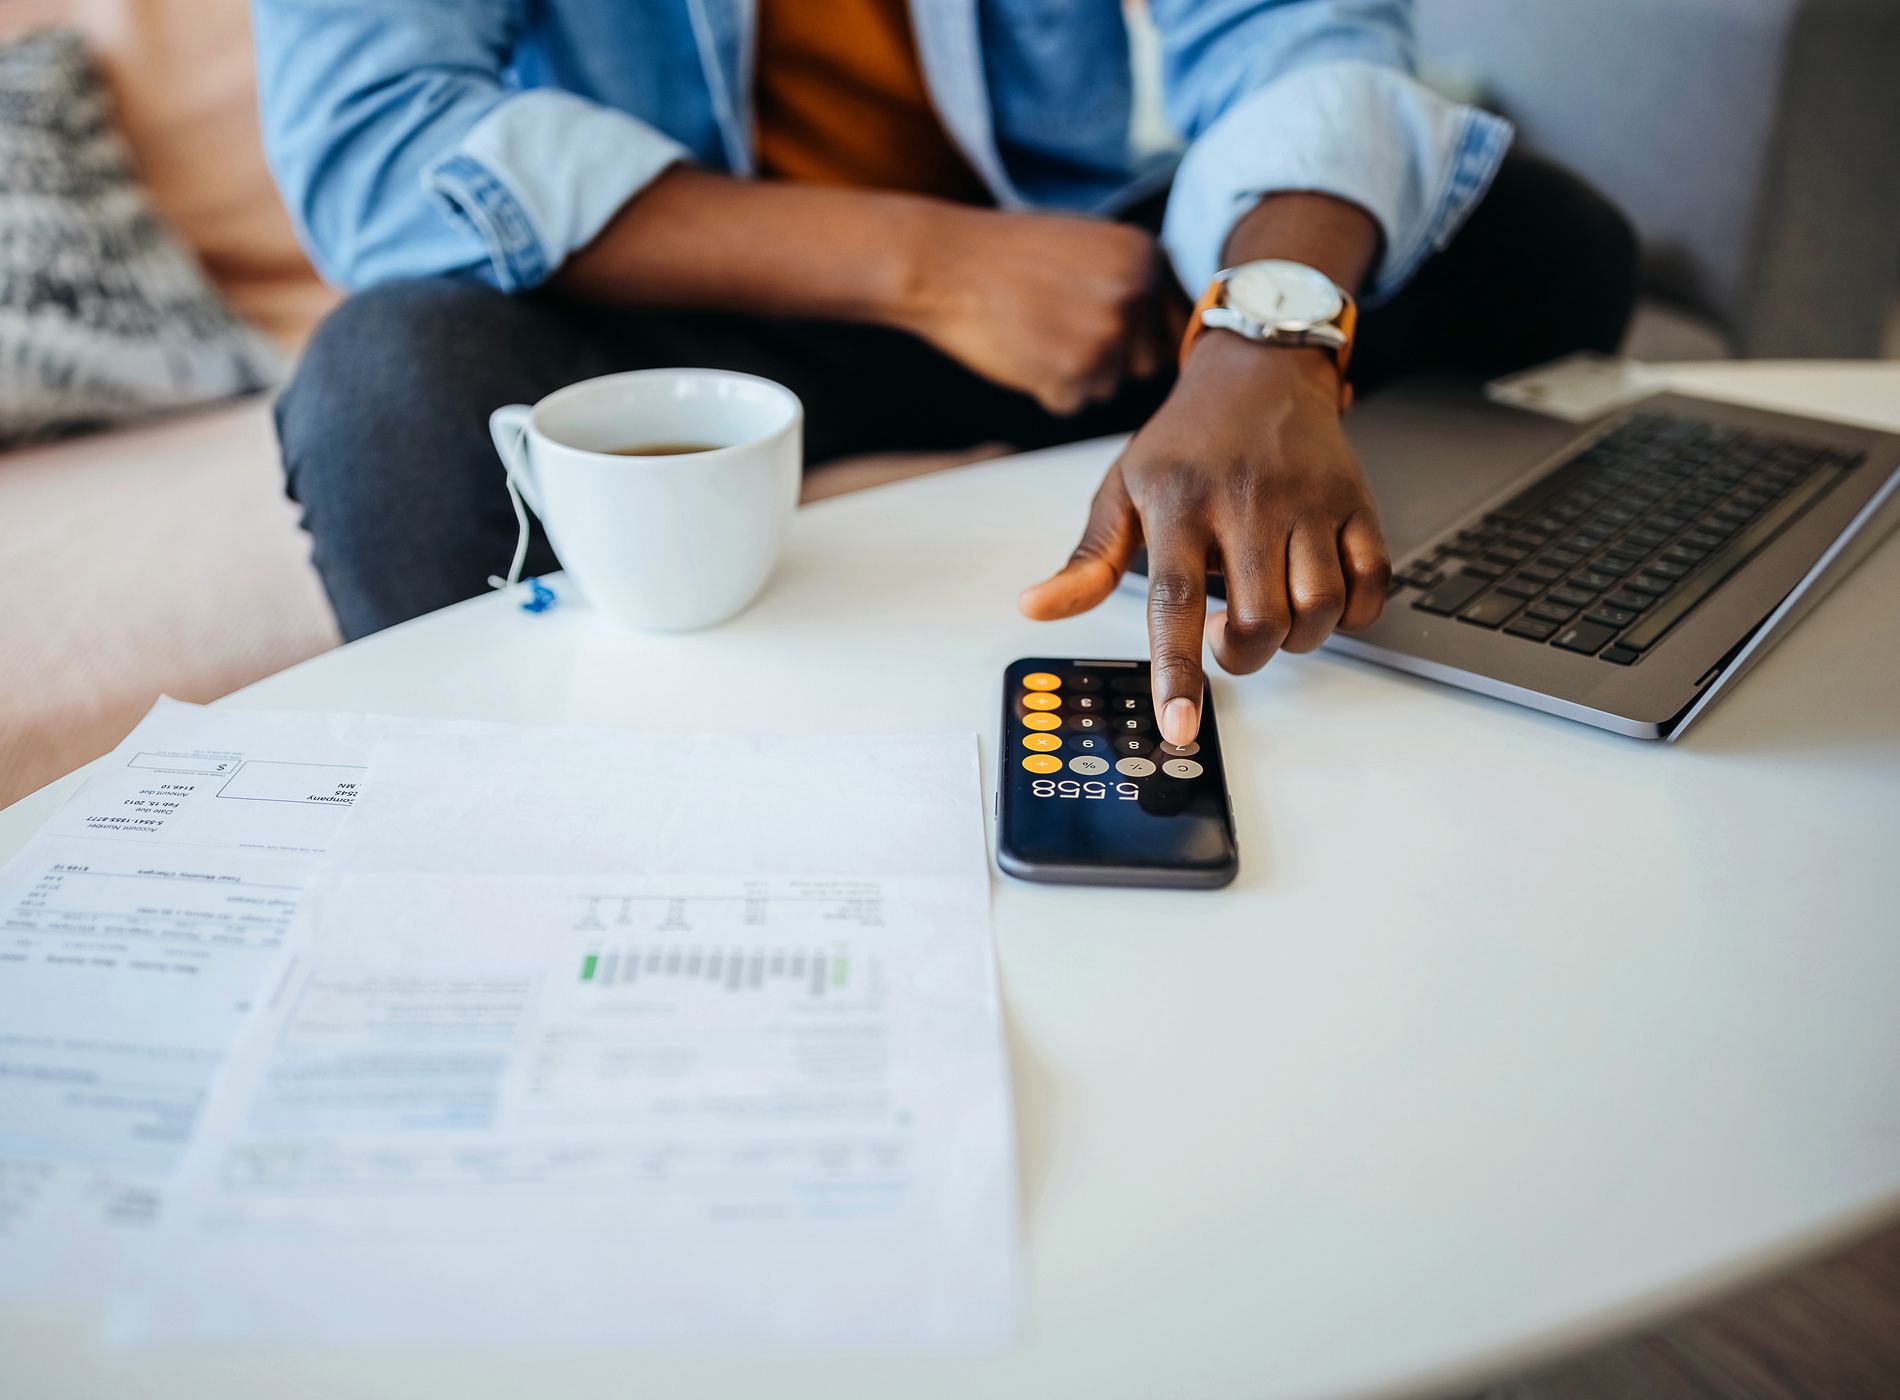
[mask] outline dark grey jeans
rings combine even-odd
[[[806,405],[808,464],[867,451],[955,448],[999,440],[1026,449],[1139,427],[1168,392],[1166,377],[1131,385],[1116,399],[1068,418],[1051,416],[1031,399],[987,382],[913,337],[859,325],[598,308],[540,293],[509,297],[479,285],[445,280],[385,285],[352,296],[321,325],[276,411],[291,496],[301,503],[317,566],[345,637],[356,638],[476,594],[508,563],[517,530],[485,423],[492,408],[538,398],[576,380],[635,368],[692,365],[744,370],[787,384]],[[1411,369],[1491,376],[1579,349],[1615,350],[1636,294],[1636,244],[1622,216],[1578,180],[1547,164],[1514,156],[1451,245],[1432,257],[1399,295],[1363,316],[1352,376],[1361,395]],[[538,530],[527,560],[530,574],[559,568]],[[1153,220],[1155,204],[1129,217]]]

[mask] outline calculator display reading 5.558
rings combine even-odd
[[[1138,801],[1140,789],[1134,782],[1117,782],[1111,786],[1101,781],[1088,781],[1035,779],[1031,785],[1032,796],[1043,798],[1106,800],[1112,795],[1122,801]]]
[[[1185,744],[1172,744],[1160,734],[1154,707],[1152,669],[1142,660],[1023,658],[1005,670],[1001,738],[1002,778],[997,796],[998,862],[1012,876],[1054,882],[1212,888],[1232,880],[1238,857],[1225,795],[1212,695],[1203,708],[1201,733]]]

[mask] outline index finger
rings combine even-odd
[[[1172,521],[1148,526],[1150,578],[1148,612],[1154,707],[1162,737],[1177,746],[1191,743],[1198,732],[1204,681],[1201,660],[1206,608],[1207,535],[1197,530]]]

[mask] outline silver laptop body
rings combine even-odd
[[[1637,414],[1673,414],[1819,446],[1858,459],[1822,491],[1782,512],[1771,535],[1631,664],[1620,665],[1418,608],[1427,589],[1399,586],[1375,626],[1352,636],[1337,635],[1326,644],[1332,650],[1635,737],[1674,739],[1723,690],[1745,672],[1900,520],[1900,435],[1668,393],[1618,411],[1585,429],[1490,404],[1469,384],[1408,385],[1368,402],[1348,420],[1348,432],[1374,486],[1397,572],[1460,564],[1457,558],[1434,558],[1435,552]]]

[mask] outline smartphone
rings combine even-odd
[[[1211,690],[1204,698],[1197,742],[1178,748],[1160,739],[1152,698],[1151,667],[1147,661],[1025,658],[1005,670],[997,800],[999,868],[1025,880],[1057,883],[1200,888],[1224,887],[1237,875],[1238,854]]]

